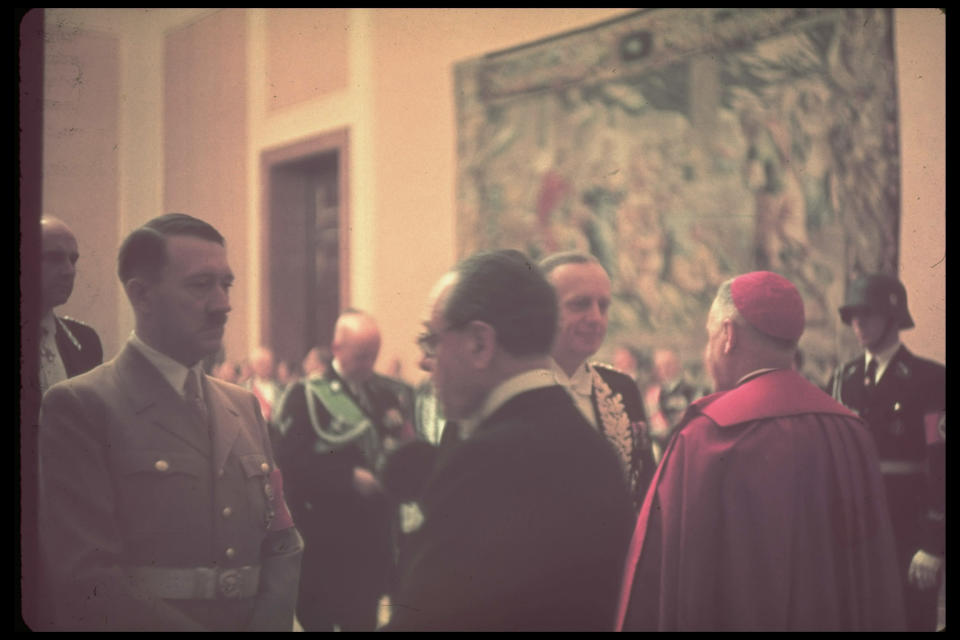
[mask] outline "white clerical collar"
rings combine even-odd
[[[734,386],[738,386],[750,380],[766,373],[779,370],[779,368],[762,368],[753,371],[747,374],[740,378]]]
[[[197,371],[198,379],[202,379],[203,371],[200,362],[189,368],[167,355],[152,347],[139,338],[134,330],[130,335],[129,343],[139,350],[160,372],[181,397],[185,396],[184,387],[188,373],[191,368]]]
[[[894,356],[901,346],[901,343],[898,339],[894,344],[880,351],[875,353],[868,351],[865,352],[865,367],[869,365],[870,361],[875,359],[877,362],[877,367],[876,376],[874,381],[878,382],[881,378],[884,372]]]
[[[474,432],[477,426],[512,398],[522,393],[537,389],[557,385],[553,371],[546,369],[533,369],[521,373],[500,383],[490,392],[479,410],[470,416],[458,422],[462,436],[465,440]]]

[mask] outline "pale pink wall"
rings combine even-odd
[[[121,338],[118,334],[118,304],[124,304],[115,270],[117,244],[119,181],[117,170],[119,84],[119,39],[115,36],[53,25],[47,25],[44,94],[43,206],[45,213],[61,218],[71,227],[78,241],[80,257],[74,291],[69,301],[57,310],[59,314],[73,316],[95,327],[104,343],[105,357],[113,356]]]
[[[276,109],[344,90],[347,86],[348,72],[348,14],[346,9],[278,9],[266,13],[266,74],[264,78],[269,109]]]
[[[945,363],[946,304],[946,241],[945,127],[946,113],[945,78],[945,16],[938,11],[927,9],[897,9],[895,31],[897,47],[898,85],[900,98],[901,172],[902,195],[900,276],[907,290],[910,309],[917,328],[900,334],[904,343],[917,353]]]
[[[247,143],[246,20],[244,10],[223,10],[169,33],[165,45],[164,160],[164,212],[183,212],[202,218],[214,225],[226,238],[229,261],[237,279],[231,293],[232,311],[225,338],[225,345],[229,358],[246,358],[246,328],[250,321],[246,300],[246,283],[251,270],[247,262],[247,243],[258,241],[247,234]]]

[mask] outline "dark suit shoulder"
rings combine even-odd
[[[634,378],[628,374],[613,367],[602,363],[590,363],[593,367],[614,393],[620,393],[625,402],[629,405],[628,412],[633,413],[637,411],[643,411],[642,404],[642,397],[638,386]],[[645,419],[645,412],[634,419]]]
[[[919,375],[929,376],[931,377],[945,375],[945,365],[935,361],[914,354],[904,347],[894,356],[894,362],[899,361],[911,368]]]
[[[607,363],[599,362],[591,362],[590,366],[596,369],[605,379],[616,380],[628,380],[635,383],[634,378],[629,374]]]
[[[88,330],[96,333],[92,326],[82,321],[70,316],[58,316],[61,321],[68,325],[71,330],[75,328],[81,331],[85,331]]]

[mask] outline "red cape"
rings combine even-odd
[[[628,555],[616,622],[618,630],[891,630],[903,627],[902,601],[890,523],[874,445],[861,420],[793,371],[780,370],[758,376],[734,389],[702,398],[693,404],[675,438],[670,443],[640,513]]]

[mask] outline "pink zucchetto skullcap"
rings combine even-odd
[[[731,284],[731,293],[734,304],[745,320],[754,328],[768,335],[788,341],[798,341],[804,330],[805,318],[803,301],[798,291],[791,281],[780,275],[769,271],[755,271],[736,277]]]

